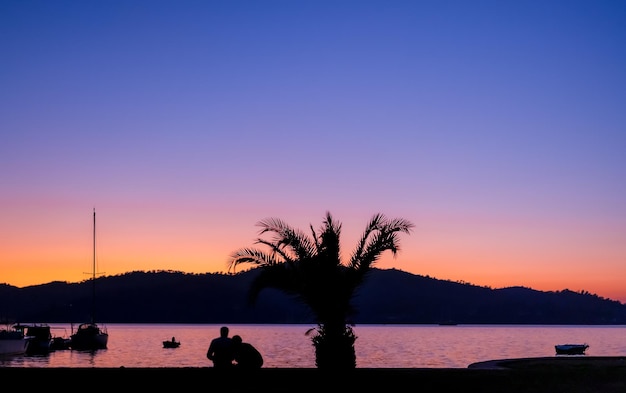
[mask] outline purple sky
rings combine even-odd
[[[348,255],[369,218],[377,212],[415,222],[416,232],[402,239],[403,250],[394,261],[381,264],[424,275],[496,287],[521,285],[543,290],[580,289],[626,302],[626,1],[53,1],[5,0],[0,3],[0,250],[0,281],[20,286],[57,280],[80,281],[89,265],[89,225],[93,207],[101,213],[101,264],[108,275],[135,270],[171,269],[192,272],[223,271],[229,252],[254,243],[257,220],[276,216],[299,228],[318,227],[327,209],[344,225],[344,254]]]

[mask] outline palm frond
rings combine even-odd
[[[269,247],[273,255],[279,255],[283,261],[293,261],[296,256],[289,254],[293,254],[292,250],[282,247],[278,244],[260,238],[256,240],[256,244],[261,244],[265,245]]]
[[[367,245],[374,231],[380,230],[381,224],[385,219],[384,215],[380,213],[376,213],[370,220],[366,226],[366,228],[355,249],[352,254],[350,265],[358,269],[358,264],[361,259]]]
[[[269,232],[275,234],[272,239],[270,244],[277,249],[284,249],[286,248],[292,250],[295,258],[304,258],[310,256],[315,248],[310,239],[304,232],[293,228],[282,220],[275,218],[270,218],[258,222],[257,225],[262,227],[258,235],[262,235]]]
[[[408,220],[397,218],[389,220],[382,214],[377,214],[372,219],[368,225],[364,234],[350,260],[350,266],[357,270],[368,270],[380,257],[383,252],[390,250],[395,258],[399,250],[399,238],[398,234],[400,232],[409,234],[415,225]]]
[[[270,266],[281,262],[276,258],[272,255],[264,252],[260,250],[252,248],[242,248],[234,252],[229,256],[228,265],[228,271],[234,272],[237,266],[241,264],[246,263],[262,266]]]
[[[411,230],[416,226],[413,223],[405,219],[399,218],[395,218],[388,221],[386,225],[388,231],[397,232],[402,232],[410,235]]]

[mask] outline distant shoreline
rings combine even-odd
[[[551,293],[516,287],[494,290],[412,274],[401,270],[372,268],[351,304],[357,312],[349,318],[354,325],[383,324],[411,324],[426,325],[450,322],[460,325],[626,325],[626,304],[588,294],[578,294],[567,290]],[[308,307],[279,291],[269,291],[259,298],[253,307],[245,307],[250,283],[257,272],[253,269],[233,275],[213,274],[190,274],[169,271],[151,272],[131,272],[116,276],[98,277],[97,312],[99,323],[252,324],[307,324],[315,326],[316,320]],[[1,287],[0,306],[4,314],[16,320],[45,322],[50,324],[83,321],[92,306],[90,295],[93,287],[90,281],[73,284],[59,282],[24,288]],[[166,317],[158,314],[164,304],[177,305],[169,309]],[[134,288],[142,288],[140,296]],[[440,315],[443,309],[447,315]]]
[[[64,385],[74,380],[86,381],[86,385],[107,389],[118,389],[124,386],[145,389],[177,389],[190,387],[209,390],[222,389],[228,383],[228,392],[245,392],[302,393],[341,389],[366,392],[379,389],[404,390],[439,393],[451,389],[474,392],[501,392],[514,393],[557,392],[580,393],[584,392],[621,393],[626,392],[626,357],[551,357],[539,358],[496,360],[474,364],[467,368],[360,368],[339,372],[330,372],[312,368],[265,368],[250,372],[243,372],[236,370],[225,372],[208,367],[178,368],[135,368],[131,367],[109,368],[40,368],[0,367],[0,378],[6,386],[21,386],[26,389],[47,389],[56,384]]]

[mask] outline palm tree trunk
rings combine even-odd
[[[355,336],[351,327],[343,323],[339,324],[333,324],[328,323],[319,325],[318,334],[313,340],[315,349],[316,365],[318,369],[331,369],[335,370],[352,369],[356,368],[356,356],[354,344],[357,337]]]

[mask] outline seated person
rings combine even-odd
[[[242,342],[242,338],[238,335],[234,335],[232,338],[234,353],[235,366],[242,369],[257,369],[262,367],[263,363],[263,358],[261,354],[252,344],[248,343]]]

